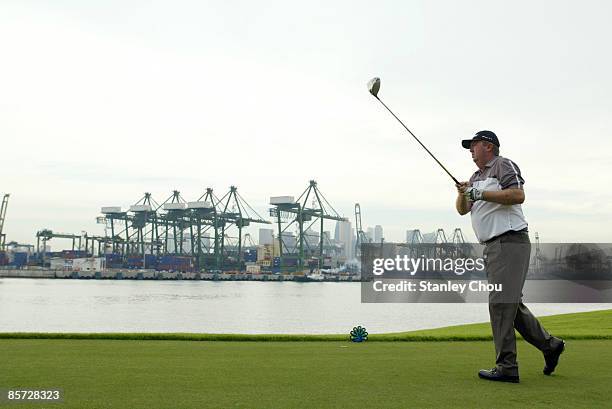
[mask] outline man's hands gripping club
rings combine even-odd
[[[483,198],[483,191],[475,188],[473,187],[467,187],[464,191],[463,193],[467,200],[473,202],[484,199]]]
[[[461,182],[460,184],[456,184],[457,189],[460,194],[464,195],[467,200],[473,202],[480,200],[483,200],[483,192],[485,191],[469,186],[469,182]]]
[[[456,185],[458,195],[456,201],[456,208],[459,214],[462,215],[469,213],[474,202],[481,200],[487,201],[504,205],[511,205],[524,203],[525,195],[523,190],[519,188],[510,188],[497,191],[486,191],[469,186],[469,182],[462,182]]]

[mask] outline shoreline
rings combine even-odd
[[[348,334],[251,334],[227,333],[123,332],[0,332],[0,339],[61,339],[84,340],[125,340],[148,341],[210,341],[243,342],[350,342]],[[567,313],[540,317],[543,324],[558,336],[567,340],[612,340],[612,330],[605,328],[601,328],[600,324],[608,321],[612,315],[612,309],[604,309],[587,312]],[[368,338],[368,342],[436,342],[459,341],[488,341],[492,340],[489,323],[484,321],[479,323],[454,325],[437,328],[397,332],[370,334]],[[523,339],[518,333],[516,339]]]
[[[278,282],[282,281],[305,282],[361,282],[361,276],[335,276],[319,280],[291,274],[260,274],[236,272],[214,273],[180,272],[159,271],[151,270],[109,269],[98,271],[83,271],[40,269],[0,269],[0,278],[62,279],[99,280],[182,280],[205,281],[269,281]]]

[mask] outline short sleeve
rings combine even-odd
[[[499,171],[497,177],[502,188],[503,189],[514,188],[518,188],[522,189],[525,182],[521,174],[519,167],[514,162],[504,157],[500,164]]]

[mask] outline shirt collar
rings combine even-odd
[[[488,162],[485,165],[486,168],[492,167],[495,162],[500,158],[499,156],[495,156]]]
[[[493,166],[496,162],[498,159],[499,161],[500,156],[494,156],[490,161],[485,164],[485,168],[489,168]],[[480,174],[484,171],[479,169],[475,172],[478,174]]]

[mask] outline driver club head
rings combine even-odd
[[[376,97],[379,91],[380,87],[380,78],[376,77],[373,77],[368,83],[368,89],[371,94]]]

